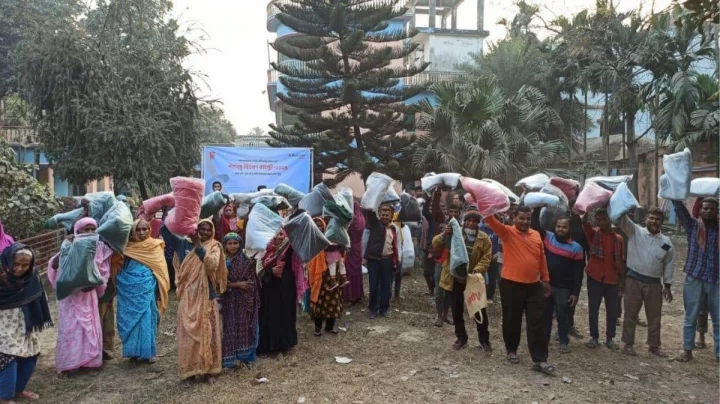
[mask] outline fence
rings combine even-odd
[[[23,244],[30,246],[35,252],[35,265],[42,277],[45,273],[47,264],[54,255],[58,253],[61,244],[65,237],[66,233],[64,229],[60,229],[45,233],[22,240],[17,241]]]

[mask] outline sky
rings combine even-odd
[[[268,63],[269,58],[275,60],[274,51],[266,44],[274,39],[274,34],[267,32],[266,25],[268,0],[174,0],[174,14],[189,37],[201,44],[205,51],[194,53],[186,63],[196,74],[201,87],[200,94],[205,99],[221,101],[227,118],[233,123],[239,135],[245,135],[255,126],[267,131],[269,124],[274,122],[274,113],[270,111],[266,92]],[[485,0],[485,29],[491,33],[485,44],[504,38],[505,33],[504,27],[496,24],[502,17],[511,20],[516,11],[513,0]],[[546,19],[552,20],[554,16],[564,15],[569,16],[586,8],[593,9],[596,0],[529,0],[528,2],[540,5],[542,13]],[[459,10],[458,29],[474,29],[476,25],[476,0],[466,0]],[[670,5],[670,0],[615,0],[620,11],[638,7],[641,2],[646,13],[654,6],[655,11]],[[418,20],[419,25],[426,25],[426,20]]]

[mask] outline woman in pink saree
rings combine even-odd
[[[97,287],[79,290],[75,290],[70,296],[58,301],[58,332],[56,350],[56,372],[67,372],[83,368],[98,368],[102,366],[103,339],[98,304],[99,297],[103,296],[110,273],[110,261],[112,254],[112,250],[102,242],[98,241],[94,262],[105,284]],[[98,224],[91,218],[86,217],[77,221],[74,226],[75,235],[95,232]],[[48,269],[48,278],[54,290],[59,275],[65,268],[60,266],[59,254],[51,259]]]

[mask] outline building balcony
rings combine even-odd
[[[415,75],[411,77],[406,78],[405,81],[408,85],[425,85],[437,83],[445,81],[453,81],[458,79],[462,74],[458,72],[440,72],[426,71]]]
[[[0,137],[6,140],[10,145],[33,146],[38,145],[40,142],[34,129],[29,127],[0,127]]]

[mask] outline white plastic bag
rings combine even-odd
[[[693,197],[713,197],[718,198],[720,195],[720,178],[698,178],[693,180],[692,179],[690,193],[689,195]]]
[[[544,187],[545,185],[549,183],[550,179],[547,175],[542,173],[539,173],[534,175],[526,177],[518,181],[515,185],[517,187],[522,188],[528,191],[538,191]]]
[[[301,192],[286,184],[282,183],[275,187],[274,192],[279,195],[285,197],[288,201],[293,207],[298,206],[299,202],[305,195],[305,193]]]
[[[457,173],[445,173],[439,174],[429,173],[431,174],[426,176],[421,179],[421,187],[424,192],[429,192],[433,190],[438,186],[443,185],[449,187],[453,189],[457,188],[461,175]]]
[[[240,206],[245,205],[250,205],[252,200],[261,196],[270,195],[276,195],[274,191],[270,189],[264,189],[258,192],[246,193],[232,193],[228,195],[231,201]]]
[[[557,208],[561,200],[555,195],[550,194],[541,192],[530,192],[524,196],[523,200],[523,204],[528,207],[532,209],[539,207]]]
[[[690,192],[692,171],[692,157],[689,149],[685,148],[682,152],[671,154],[667,154],[663,156],[663,164],[664,172],[663,176],[666,180],[660,182],[660,191],[658,196],[663,199],[676,200],[686,200]]]
[[[556,207],[552,208],[553,212],[557,214],[565,214],[569,209],[569,201],[567,195],[559,188],[549,183],[541,188],[541,192],[556,196],[560,200]]]
[[[249,251],[264,251],[267,247],[268,243],[279,233],[282,227],[282,218],[263,204],[258,204],[253,206],[248,219],[246,227],[246,244],[245,249]]]
[[[599,176],[588,178],[585,182],[585,187],[591,183],[595,183],[608,190],[614,191],[620,183],[629,183],[632,179],[634,175],[622,175],[618,176]]]
[[[284,197],[277,195],[263,195],[265,196],[260,196],[251,200],[251,204],[255,205],[260,204],[264,205],[274,211],[285,210],[289,209],[291,207],[288,201]]]
[[[520,197],[508,188],[499,182],[492,179],[482,179],[482,181],[484,181],[495,184],[497,186],[507,195],[510,200],[511,203],[515,204],[519,203],[520,199]]]
[[[469,257],[463,236],[463,231],[457,220],[453,218],[449,223],[453,231],[450,242],[450,253],[449,268],[451,275],[460,281],[464,282],[467,277],[468,273],[467,265],[469,261]]]
[[[621,183],[617,188],[611,197],[608,208],[608,216],[612,222],[616,222],[624,215],[631,211],[640,207],[640,205],[628,187],[626,183]]]
[[[409,226],[403,226],[401,231],[402,245],[402,264],[401,266],[403,274],[409,273],[414,267],[415,259],[415,254],[411,231]]]
[[[380,173],[374,172],[368,178],[366,182],[366,190],[361,199],[361,208],[374,212],[377,212],[393,182],[392,178],[386,175]]]
[[[313,221],[311,216],[306,212],[299,212],[291,217],[285,225],[285,230],[294,252],[305,265],[321,252],[325,250],[330,244],[326,237]]]
[[[388,190],[382,202],[384,204],[395,203],[400,201],[400,198],[397,193],[392,186],[388,189]]]

